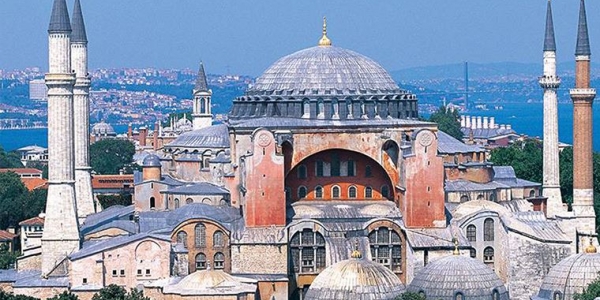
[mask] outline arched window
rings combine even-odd
[[[499,293],[497,289],[494,289],[492,295],[492,300],[500,300]]]
[[[484,198],[485,198],[483,194],[479,194],[476,199],[479,200],[484,200]]]
[[[298,198],[301,199],[306,197],[307,193],[307,188],[303,186],[300,186],[298,189]]]
[[[150,197],[150,207],[151,209],[155,208],[156,204],[155,202],[155,198],[154,197]]]
[[[318,99],[316,110],[317,118],[323,118],[324,116],[324,103],[322,99]]]
[[[298,167],[298,171],[297,169],[298,174],[297,174],[299,179],[306,179],[307,177],[307,170],[305,165],[301,165],[299,166]]]
[[[469,196],[465,195],[462,195],[460,198],[460,202],[465,202],[469,201]]]
[[[195,233],[195,247],[199,248],[206,247],[206,228],[204,224],[200,223],[195,226],[194,235]]]
[[[323,198],[323,187],[319,186],[315,187],[315,198],[316,198],[320,199]]]
[[[348,190],[348,194],[349,198],[356,198],[357,196],[357,188],[354,186],[350,186]]]
[[[324,270],[326,266],[326,254],[325,241],[323,235],[310,229],[305,229],[302,231],[294,234],[290,242],[290,247],[292,266],[295,273],[315,273]]]
[[[395,272],[402,272],[402,248],[400,236],[395,231],[385,227],[381,227],[374,230],[369,233],[369,241],[372,260],[385,266]]]
[[[211,205],[212,204],[212,200],[209,198],[203,198],[202,201],[202,203]],[[187,199],[191,202],[187,202],[187,200],[186,201],[186,203],[189,203],[187,204],[192,203],[193,203],[193,200],[190,198]]]
[[[187,198],[186,200],[186,204],[190,204],[194,202],[192,198]]]
[[[225,257],[223,253],[219,252],[217,252],[214,256],[214,266],[215,270],[222,269],[224,269],[225,263]]]
[[[531,189],[533,190],[530,190],[529,195],[530,199],[531,198],[536,196],[535,190]]]
[[[470,257],[472,258],[476,258],[477,253],[476,249],[472,249],[474,248],[470,249]]]
[[[367,198],[368,199],[373,197],[373,191],[371,187],[369,186],[368,185],[365,189],[365,198]]]
[[[559,291],[555,291],[553,295],[553,300],[562,300],[562,293]]]
[[[206,255],[203,253],[198,253],[195,258],[196,270],[202,270],[206,269]]]
[[[472,225],[467,226],[466,233],[467,238],[469,242],[475,242],[477,241],[476,236],[476,226],[471,224]]]
[[[187,233],[184,231],[179,231],[177,234],[177,243],[183,245],[184,248],[187,248]]]
[[[174,201],[174,208],[176,209],[180,207],[180,204],[179,199],[176,198]]]
[[[459,292],[457,292],[454,297],[454,300],[465,300],[464,297],[463,293]]]
[[[490,196],[490,201],[497,202],[497,197],[495,192],[492,192]]]
[[[338,186],[333,186],[332,189],[332,198],[339,198],[340,196],[340,187]]]
[[[315,163],[315,173],[317,177],[323,177],[324,175],[324,162],[321,160],[317,160]]]
[[[224,235],[222,231],[218,230],[214,232],[213,237],[213,247],[217,248],[218,247],[224,247],[225,242],[224,241]]]
[[[389,187],[387,185],[383,185],[381,188],[381,191],[382,197],[387,198],[389,198],[390,197],[389,192]]]
[[[489,263],[493,263],[494,259],[494,249],[491,247],[486,247],[484,250],[484,262]]]
[[[494,241],[494,220],[490,218],[486,218],[484,222],[484,241]]]
[[[310,104],[308,99],[305,99],[303,102],[303,113],[302,118],[310,118]]]
[[[365,177],[370,177],[374,176],[372,174],[372,169],[370,165],[367,165],[365,168]]]

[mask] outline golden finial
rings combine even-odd
[[[354,249],[351,254],[351,258],[357,259],[361,259],[362,258],[362,254],[359,250],[359,244],[358,239],[356,239],[354,245]]]
[[[320,46],[330,46],[332,45],[331,41],[327,36],[327,23],[325,15],[323,18],[323,23],[322,36],[318,44]]]
[[[459,242],[457,238],[455,236],[453,239],[454,248],[453,255],[460,255],[459,246]]]
[[[589,240],[589,245],[584,249],[585,253],[593,254],[591,253],[597,253],[597,249],[596,248],[593,244],[593,237],[590,237]]]

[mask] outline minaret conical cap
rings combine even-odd
[[[73,12],[72,23],[71,28],[72,26],[71,42],[82,43],[88,43],[86,32],[85,25],[81,8],[80,0],[75,0]]]
[[[201,62],[197,78],[194,89],[197,92],[208,92],[208,86],[205,72],[203,64],[203,62]]]
[[[552,13],[551,2],[552,1],[548,0],[547,6],[546,25],[545,32],[544,47],[543,51],[556,51],[555,35],[554,33],[553,18]]]
[[[588,32],[585,4],[584,0],[581,0],[580,5],[579,19],[577,39],[576,49],[575,56],[587,56],[591,55]]]
[[[48,30],[49,33],[67,33],[72,31],[70,23],[69,15],[67,7],[66,0],[54,0],[53,8],[52,10],[50,22]]]

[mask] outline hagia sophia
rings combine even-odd
[[[544,93],[544,182],[538,183],[517,178],[512,167],[493,165],[487,158],[485,149],[475,144],[466,144],[439,130],[437,124],[419,120],[417,95],[399,87],[384,68],[368,57],[334,45],[328,34],[325,20],[318,44],[278,59],[239,97],[235,98],[226,122],[214,123],[211,110],[212,92],[207,85],[205,66],[201,64],[193,93],[192,122],[171,122],[171,126],[143,132],[139,147],[151,144],[155,150],[143,157],[142,170],[134,174],[134,197],[132,206],[114,206],[96,212],[90,182],[89,151],[89,77],[87,73],[87,38],[80,1],[76,0],[71,19],[65,0],[54,0],[49,30],[49,71],[47,75],[49,116],[49,188],[42,243],[18,258],[16,270],[0,270],[0,290],[46,299],[67,290],[86,300],[110,284],[141,290],[150,299],[249,300],[395,299],[407,291],[432,299],[457,300],[484,299],[536,299],[569,300],[599,276],[600,256],[597,252],[592,186],[591,107],[596,91],[590,87],[590,50],[584,0],[581,0],[576,51],[576,86],[570,91],[574,106],[574,199],[572,212],[562,202],[558,172],[557,96],[556,51],[551,5],[548,1],[543,54],[544,72],[539,81]],[[114,134],[110,128],[104,128],[100,134]]]

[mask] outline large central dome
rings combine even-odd
[[[257,79],[255,84],[248,90],[248,94],[262,94],[274,91],[285,91],[293,95],[306,94],[317,95],[335,94],[339,92],[356,91],[356,93],[387,93],[398,92],[399,88],[385,69],[371,59],[356,52],[333,46],[316,46],[293,53],[278,60],[272,65]]]

